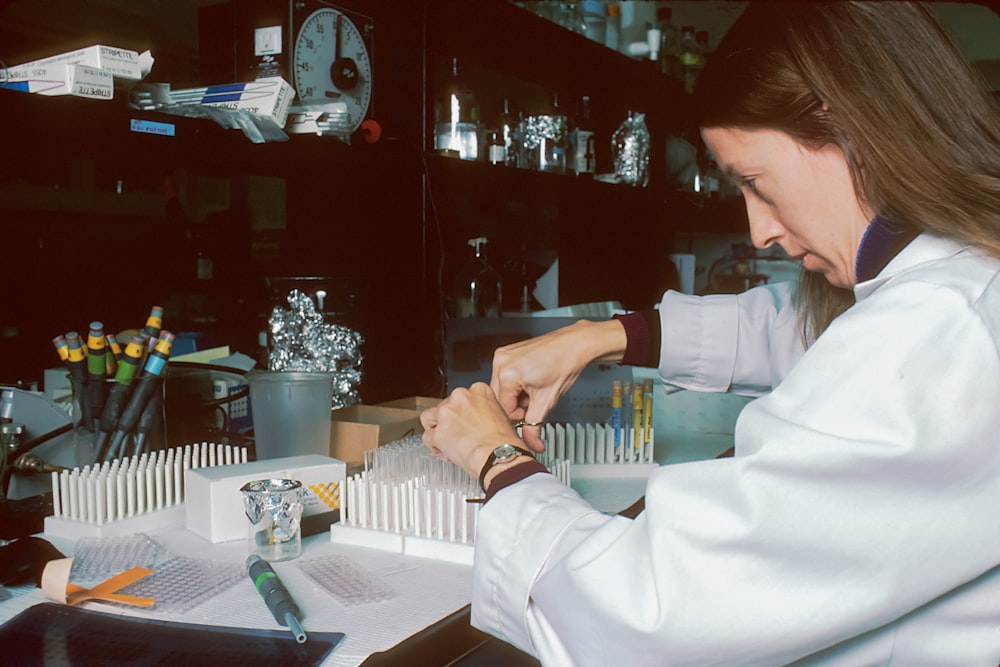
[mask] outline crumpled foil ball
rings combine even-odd
[[[360,403],[358,391],[362,376],[362,354],[360,348],[364,341],[360,333],[346,326],[326,322],[323,315],[317,312],[312,297],[294,288],[287,297],[289,309],[284,309],[279,306],[273,307],[269,320],[271,344],[268,365],[270,370],[324,372],[332,374],[334,385],[332,407],[339,408]]]
[[[615,174],[622,181],[631,185],[645,187],[649,180],[648,168],[650,137],[644,118],[644,114],[629,112],[629,116],[613,134],[611,145]]]

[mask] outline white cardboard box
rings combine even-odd
[[[136,51],[103,45],[95,45],[13,66],[6,70],[11,81],[23,80],[34,78],[31,70],[41,65],[60,64],[78,64],[109,71],[113,76],[131,80],[140,80],[144,77],[142,59]],[[148,57],[147,52],[142,55]]]
[[[247,82],[213,85],[201,88],[170,91],[169,96],[177,104],[195,104],[244,111],[273,120],[278,127],[283,127],[287,119],[289,107],[295,92],[289,83],[280,77],[269,77]]]
[[[188,530],[214,543],[248,538],[249,522],[246,516],[240,489],[247,482],[263,479],[295,479],[303,484],[303,517],[331,513],[340,508],[340,491],[346,477],[346,465],[343,461],[322,455],[304,455],[274,459],[269,459],[233,465],[191,469],[185,471],[185,503],[186,525]]]
[[[25,78],[13,79],[0,85],[5,88],[44,95],[71,95],[88,98],[109,100],[113,98],[114,88],[113,77],[109,71],[84,65],[56,63],[35,66],[30,69]]]

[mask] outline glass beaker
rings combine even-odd
[[[302,483],[296,480],[286,479],[265,479],[248,482],[240,489],[243,496],[245,513],[249,521],[249,544],[251,552],[270,562],[294,559],[301,554],[301,519],[303,510]]]
[[[566,156],[568,144],[568,120],[566,116],[556,115],[525,116],[521,132],[524,152],[528,168],[545,172],[566,173]]]

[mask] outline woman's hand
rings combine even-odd
[[[490,387],[483,383],[476,383],[467,389],[458,387],[448,397],[435,407],[426,410],[420,415],[424,430],[423,439],[426,446],[436,454],[442,454],[465,470],[474,478],[478,478],[482,468],[490,454],[496,447],[504,443],[519,444],[519,439],[510,421],[499,405]]]
[[[627,343],[624,327],[616,320],[593,322],[583,320],[544,335],[499,348],[494,355],[492,376],[490,386],[500,405],[510,418],[533,424],[542,422],[560,398],[573,384],[588,364],[597,361],[616,361],[622,358]],[[538,427],[526,426],[521,429],[524,441],[533,450],[541,452],[544,448]]]

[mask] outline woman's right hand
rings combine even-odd
[[[626,338],[624,327],[616,320],[596,322],[583,320],[544,335],[502,347],[495,350],[490,386],[502,407],[510,418],[533,424],[542,422],[560,398],[573,384],[587,365],[596,361],[619,361],[625,352]],[[541,452],[544,448],[538,428],[527,426],[522,429],[522,438],[531,449]]]

